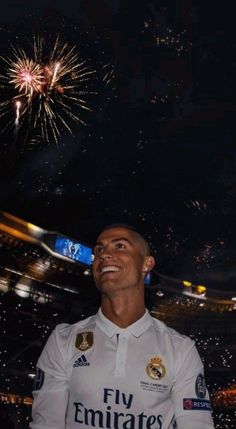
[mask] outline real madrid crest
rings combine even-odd
[[[83,332],[78,334],[77,335],[75,345],[76,348],[81,351],[85,351],[92,347],[93,345],[93,332]]]
[[[162,360],[160,357],[156,356],[153,356],[155,357],[151,358],[146,368],[146,371],[149,377],[153,379],[158,380],[162,379],[165,375],[166,373],[166,369],[162,362]]]

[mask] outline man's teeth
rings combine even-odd
[[[118,268],[114,266],[107,266],[105,267],[104,267],[101,269],[101,273],[108,272],[115,272],[119,271],[119,268]]]

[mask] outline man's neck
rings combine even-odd
[[[137,302],[137,300],[130,300],[126,297],[122,296],[114,298],[108,297],[103,297],[102,300],[101,309],[104,316],[116,325],[121,328],[126,328],[137,321],[144,315],[146,310],[144,300],[141,300],[141,302]]]

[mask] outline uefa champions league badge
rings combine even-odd
[[[206,384],[204,376],[201,372],[197,377],[196,379],[195,386],[195,391],[198,398],[204,399],[206,395]]]
[[[94,339],[93,338],[93,332],[83,332],[76,335],[75,347],[79,350],[84,352],[85,351],[89,349],[93,346]]]
[[[164,377],[166,373],[166,369],[162,362],[162,360],[160,357],[156,356],[150,358],[148,365],[146,367],[146,371],[149,377],[155,380],[159,380],[163,378]]]
[[[37,367],[36,369],[36,373],[33,386],[33,391],[35,391],[40,390],[43,385],[44,381],[44,373],[41,369]]]

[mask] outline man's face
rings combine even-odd
[[[133,232],[123,227],[118,227],[116,228],[108,229],[100,234],[95,245],[94,250],[93,276],[98,289],[100,289],[102,293],[110,293],[126,289],[143,287],[143,281],[147,267],[147,259],[153,257],[146,257],[144,246]]]

